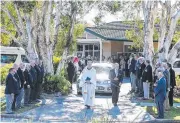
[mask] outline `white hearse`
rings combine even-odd
[[[7,64],[14,63],[20,64],[21,63],[29,63],[29,61],[26,56],[25,51],[23,48],[19,47],[6,47],[2,46],[0,47],[0,51],[1,59],[0,66],[3,66]]]

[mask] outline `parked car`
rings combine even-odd
[[[180,59],[176,59],[172,66],[173,70],[174,70],[176,75],[180,75]]]
[[[24,63],[29,63],[29,61],[26,56],[25,54],[25,50],[23,48],[19,47],[7,47],[1,46],[0,49],[1,47],[0,53],[1,57],[1,61],[0,66],[4,66],[4,65],[12,63],[16,63],[19,64],[23,62]]]
[[[97,80],[96,84],[96,88],[95,92],[98,93],[112,93],[110,80],[109,79],[109,72],[113,67],[113,65],[109,63],[93,63],[92,66],[95,70],[96,68],[96,76]],[[80,94],[81,94],[82,90],[82,89],[83,88],[79,87],[80,79],[82,75],[81,73],[77,80],[77,93]]]

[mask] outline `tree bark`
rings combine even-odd
[[[143,51],[145,58],[145,59],[150,60],[151,64],[152,64],[153,57],[154,53],[153,38],[154,30],[154,26],[155,12],[156,2],[154,1],[146,1],[146,4],[145,1],[143,1],[143,5],[144,21],[144,47]]]
[[[170,63],[174,63],[175,60],[177,56],[178,52],[179,50],[180,52],[180,38],[178,41],[173,47],[170,52],[168,56],[168,62]]]
[[[65,48],[63,53],[63,57],[61,61],[59,62],[58,67],[56,73],[58,75],[63,67],[64,67],[64,61],[68,60],[67,59],[67,57],[69,50],[68,52],[71,42],[72,44],[73,38],[74,26],[76,17],[77,9],[77,2],[72,2],[71,0],[70,4],[71,2],[71,9],[70,22],[70,26],[67,37]]]

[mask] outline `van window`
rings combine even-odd
[[[173,66],[173,68],[180,68],[180,61],[176,61]]]
[[[14,63],[15,62],[18,55],[16,54],[1,54],[1,63]]]
[[[29,61],[25,55],[21,55],[21,59],[23,63],[29,63]]]

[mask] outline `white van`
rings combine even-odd
[[[0,66],[3,66],[7,64],[14,63],[20,64],[21,63],[29,63],[29,61],[26,56],[25,51],[23,48],[19,47],[7,47],[1,46],[0,49],[1,61]]]
[[[173,64],[172,67],[175,72],[176,75],[180,75],[180,58],[177,58]]]

